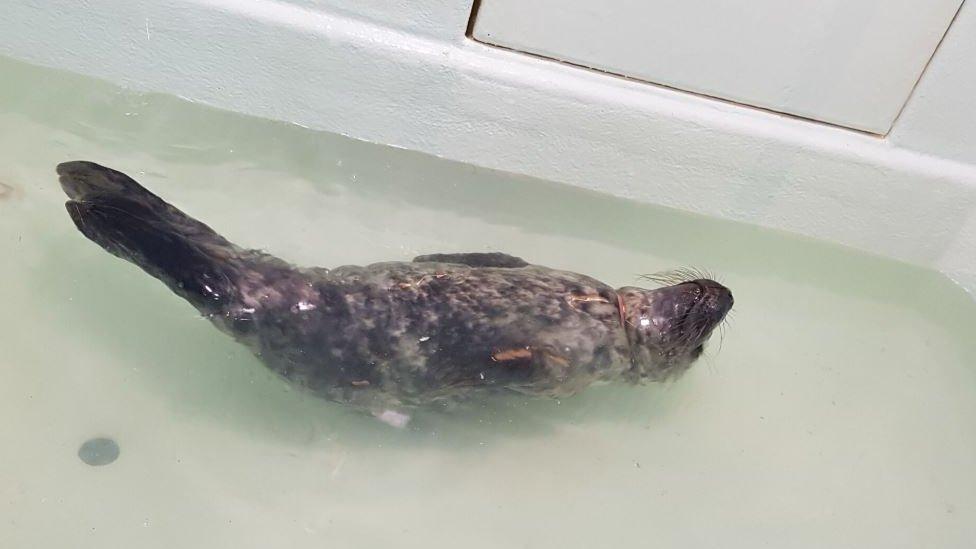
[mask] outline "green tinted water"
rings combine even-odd
[[[969,297],[938,274],[795,237],[703,218],[197,106],[169,97],[131,93],[95,81],[0,60],[0,244],[0,452],[0,547],[242,548],[247,547],[758,547],[969,547],[976,536],[976,307]],[[715,340],[705,359],[680,381],[669,386],[599,387],[565,401],[494,400],[482,407],[450,414],[423,414],[402,432],[291,389],[157,282],[82,238],[67,219],[53,167],[67,159],[89,159],[126,171],[160,195],[244,246],[261,247],[296,263],[325,266],[402,259],[429,252],[502,250],[551,266],[584,272],[617,286],[635,283],[635,275],[684,266],[710,269],[735,292],[737,307],[720,351]],[[79,446],[96,436],[114,439],[120,452],[116,461],[95,468],[79,459]]]

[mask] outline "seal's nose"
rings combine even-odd
[[[691,282],[700,286],[704,295],[710,297],[709,301],[714,304],[714,308],[722,317],[731,310],[734,304],[734,299],[730,290],[721,284],[713,280],[707,279],[698,279]]]
[[[719,285],[717,300],[721,312],[723,316],[731,310],[734,304],[734,298],[730,290],[723,286]]]

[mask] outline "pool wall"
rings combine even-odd
[[[0,23],[0,55],[103,78],[135,89],[168,93],[213,106],[418,151],[466,163],[547,179],[620,196],[806,235],[940,270],[970,290],[976,288],[976,5],[965,2],[890,133],[883,138],[634,81],[478,43],[465,36],[473,5],[465,0],[155,0],[7,0]]]

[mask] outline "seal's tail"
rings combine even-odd
[[[235,299],[236,289],[235,281],[240,265],[241,250],[204,224],[188,216],[149,191],[123,173],[87,161],[73,161],[57,165],[61,186],[70,199],[66,204],[66,209],[77,227],[85,236],[112,254],[136,264],[148,273],[164,282],[176,293],[204,312],[218,310],[230,300]]]

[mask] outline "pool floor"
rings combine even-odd
[[[681,213],[202,107],[169,97],[128,92],[94,80],[0,60],[0,252],[0,416],[5,420],[0,436],[0,547],[248,548],[253,547],[970,547],[976,535],[976,304],[939,274],[815,241]],[[53,166],[68,159],[89,159],[125,171],[168,200],[243,246],[261,248],[298,264],[329,266],[409,259],[424,252],[505,251],[548,266],[584,272],[616,286],[635,284],[640,274],[688,266],[709,269],[736,294],[736,308],[722,338],[714,337],[703,359],[680,381],[665,385],[596,387],[564,401],[497,397],[457,411],[420,413],[406,430],[397,430],[291,388],[154,279],[99,249],[76,231],[65,213]],[[117,444],[117,457],[104,442],[82,451],[84,442],[102,437]]]

